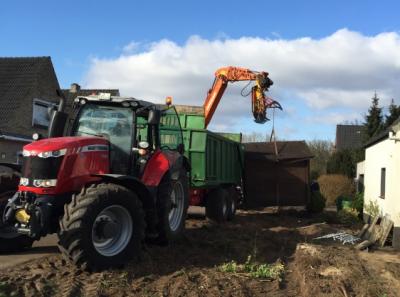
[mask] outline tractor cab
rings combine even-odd
[[[110,145],[110,173],[138,176],[143,172],[143,166],[149,155],[158,149],[162,150],[177,151],[183,150],[183,142],[181,129],[178,116],[174,107],[169,105],[158,105],[144,101],[129,97],[106,97],[101,94],[97,96],[79,97],[75,99],[74,106],[74,118],[70,120],[70,125],[67,134],[71,136],[94,136],[106,139]]]

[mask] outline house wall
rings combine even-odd
[[[377,203],[379,207],[381,216],[388,215],[393,222],[394,222],[395,230],[393,238],[393,244],[396,248],[400,248],[400,188],[399,184],[400,180],[400,142],[395,143],[395,141],[388,139],[386,139],[366,149],[365,170],[365,175],[364,179],[365,183],[365,187],[364,198],[366,207],[371,202]],[[386,168],[385,197],[380,197],[381,187],[381,168]],[[364,208],[364,212],[368,215],[368,211]]]
[[[22,147],[27,143],[23,142],[13,141],[2,139],[0,139],[0,162],[5,163],[16,163],[17,161],[17,152],[22,151]]]

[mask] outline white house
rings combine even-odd
[[[375,208],[379,208],[380,216],[388,215],[394,223],[393,238],[393,247],[400,249],[400,119],[398,119],[390,128],[373,138],[366,144],[365,161],[361,162],[357,164],[357,179],[364,184],[364,218],[368,219],[371,212],[369,206],[375,205]]]

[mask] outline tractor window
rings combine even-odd
[[[145,117],[139,116],[137,118],[137,142],[144,141],[148,141],[148,127],[147,120]]]
[[[164,149],[176,150],[179,144],[183,144],[182,133],[181,128],[178,116],[174,108],[170,108],[163,111],[161,118],[160,125],[160,140],[161,148]]]
[[[80,136],[86,136],[91,135],[104,137],[110,141],[111,145],[111,168],[113,173],[118,173],[125,174],[129,172],[132,134],[133,112],[131,109],[111,106],[102,106],[91,104],[87,104],[81,110],[74,130],[73,135]]]

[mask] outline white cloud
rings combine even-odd
[[[308,123],[315,124],[327,124],[331,125],[342,124],[356,123],[360,123],[363,121],[362,116],[361,114],[354,112],[330,112],[322,113],[320,112],[311,117],[307,117],[306,120]]]
[[[213,40],[203,39],[197,36],[190,37],[185,44],[179,45],[169,40],[161,40],[144,46],[134,41],[126,46],[120,56],[112,59],[100,58],[93,59],[86,77],[85,87],[96,88],[119,88],[122,95],[130,95],[140,98],[162,102],[167,95],[172,95],[176,104],[202,105],[208,89],[212,84],[215,70],[220,67],[230,65],[246,67],[251,69],[268,71],[275,83],[271,90],[274,97],[279,100],[280,96],[286,93],[294,94],[293,100],[285,99],[284,106],[291,107],[295,100],[302,100],[308,108],[318,110],[331,118],[328,122],[346,120],[339,116],[333,117],[330,108],[340,107],[349,109],[346,115],[359,114],[367,109],[375,89],[383,99],[382,103],[388,104],[390,98],[400,98],[400,35],[394,32],[382,33],[375,36],[367,36],[346,29],[342,29],[325,38],[315,39],[307,37],[290,40],[280,38],[274,39],[267,39],[255,37],[244,37],[237,39],[226,37]],[[227,128],[237,123],[239,118],[251,118],[250,100],[240,97],[240,89],[246,84],[236,83],[234,87],[228,88],[213,120],[215,127]]]
[[[140,48],[141,43],[139,42],[131,41],[130,43],[124,46],[122,50],[124,54],[126,54],[127,55],[137,53]]]

